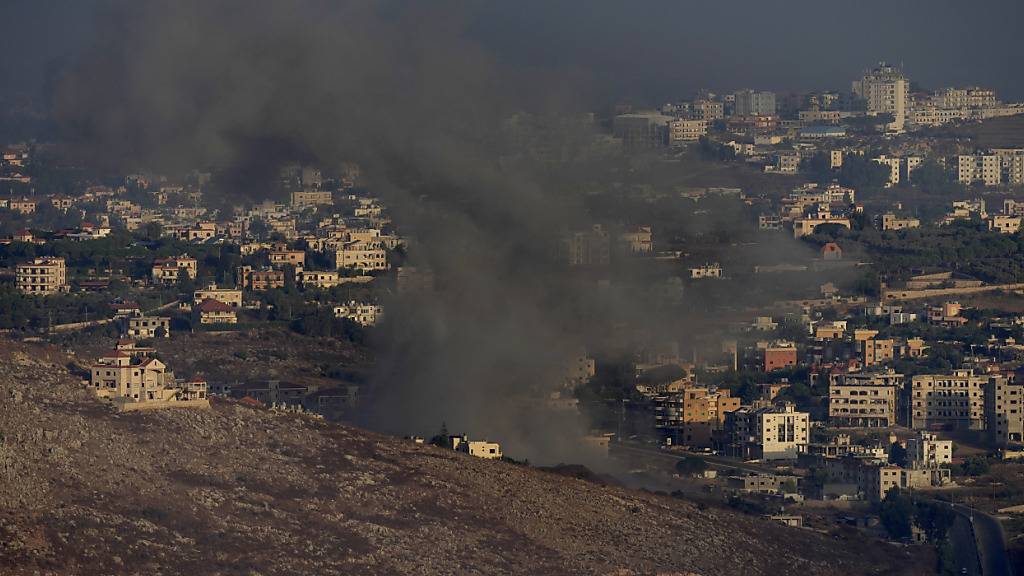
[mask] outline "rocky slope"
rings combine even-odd
[[[209,411],[176,410],[118,415],[93,398],[66,369],[68,358],[51,349],[3,341],[0,350],[0,575],[138,575],[545,574],[912,574],[919,558],[900,548],[844,541],[712,508],[702,510],[686,501],[599,485],[502,462],[493,462],[293,415],[278,414],[230,402],[216,402]]]

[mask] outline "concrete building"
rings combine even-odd
[[[916,218],[901,218],[892,213],[888,213],[881,215],[882,231],[892,231],[916,228],[920,227],[920,220]]]
[[[899,391],[903,385],[903,375],[890,371],[841,374],[835,374],[830,378],[829,389],[829,421],[838,426],[865,427],[891,427],[897,423],[897,402]]]
[[[1002,165],[1000,157],[994,154],[976,154],[974,155],[961,155],[956,157],[957,175],[959,182],[969,185],[979,182],[986,186],[997,186],[1002,183]]]
[[[824,215],[820,216],[815,216],[793,219],[793,232],[794,238],[799,238],[813,234],[818,226],[829,224],[837,225],[849,229],[851,228],[851,221],[847,218],[837,217],[829,215]]]
[[[912,468],[932,468],[952,464],[952,440],[941,440],[934,434],[926,432],[919,432],[915,437],[909,438],[906,442],[907,457],[908,463]]]
[[[795,366],[797,363],[797,348],[792,342],[778,341],[769,344],[765,346],[762,353],[763,359],[763,371],[768,372]]]
[[[286,281],[285,271],[272,269],[258,270],[254,270],[248,266],[243,266],[238,269],[239,285],[244,289],[249,289],[257,292],[284,288]]]
[[[899,157],[891,157],[882,155],[872,159],[873,162],[889,167],[889,176],[885,187],[890,187],[905,181],[910,182],[913,171],[922,163],[923,159],[917,156]]]
[[[776,100],[774,92],[747,90],[743,90],[735,93],[735,103],[734,116],[774,116],[776,113]]]
[[[166,338],[170,336],[170,318],[159,316],[132,316],[124,319],[125,323],[125,335],[127,338],[138,339]]]
[[[688,270],[691,279],[719,279],[723,278],[721,265],[717,263],[708,263],[701,266],[689,268]]]
[[[218,301],[237,309],[242,306],[242,290],[233,288],[218,288],[216,284],[211,284],[204,288],[196,290],[193,295],[193,303],[197,305],[205,300],[210,299]]]
[[[363,326],[370,326],[376,324],[382,315],[383,311],[382,306],[369,303],[362,303],[350,300],[347,304],[335,307],[334,310],[335,317],[340,318],[346,318]]]
[[[729,451],[742,458],[770,460],[794,459],[805,450],[809,437],[809,413],[797,412],[792,404],[783,403],[775,406],[756,409],[744,407],[727,414],[726,426],[730,440]]]
[[[883,62],[876,68],[868,72],[861,78],[852,82],[852,91],[855,96],[863,100],[868,112],[891,114],[895,120],[886,127],[892,131],[900,132],[904,130],[907,116],[909,96],[909,82],[898,69]]]
[[[985,414],[991,439],[994,444],[1002,446],[1013,443],[1018,444],[1024,442],[1024,383],[1018,382],[1011,382],[1004,378],[989,378],[985,394]]]
[[[619,236],[619,242],[628,247],[630,252],[637,254],[648,254],[653,252],[653,238],[651,226],[639,226],[622,232]]]
[[[663,148],[669,144],[670,134],[670,124],[677,120],[673,117],[664,115],[659,112],[639,112],[617,115],[613,120],[613,137],[620,139],[626,148],[649,149]]]
[[[483,441],[471,441],[464,435],[458,435],[449,437],[450,446],[453,450],[467,453],[473,456],[486,459],[502,459],[502,454],[501,449],[498,443]]]
[[[337,269],[349,269],[367,271],[380,271],[389,269],[386,250],[377,242],[369,242],[361,240],[356,240],[345,243],[331,252],[332,265]]]
[[[48,295],[68,291],[66,264],[63,257],[39,257],[25,263],[18,264],[16,268],[16,286],[19,292],[29,295]]]
[[[1022,220],[1022,216],[998,215],[992,215],[987,221],[988,229],[1003,234],[1013,234],[1019,231],[1021,227]]]
[[[303,208],[312,206],[327,205],[333,205],[332,193],[327,190],[305,190],[303,191],[295,191],[291,193],[291,206],[294,208]]]
[[[974,375],[973,370],[957,370],[950,374],[917,375],[911,378],[911,427],[915,429],[929,429],[984,430],[986,426],[986,389],[994,389],[1001,376]]]
[[[664,438],[671,439],[672,445],[677,445],[704,448],[712,446],[717,432],[723,429],[726,415],[740,408],[740,398],[731,396],[729,390],[689,386],[676,393],[655,397],[655,426]]]
[[[199,324],[205,325],[210,324],[237,324],[237,317],[235,308],[229,305],[214,299],[205,299],[198,305],[193,308],[193,321]]]
[[[197,263],[196,259],[183,255],[182,256],[156,259],[153,264],[152,271],[152,278],[155,283],[167,285],[172,285],[177,283],[183,271],[189,278],[194,280],[197,276]]]
[[[669,122],[669,141],[670,145],[676,145],[699,140],[702,137],[707,135],[708,129],[708,124],[706,120],[678,118]]]
[[[268,257],[271,266],[278,268],[288,265],[298,268],[305,267],[306,255],[305,251],[300,250],[276,249],[269,252]]]
[[[159,359],[130,355],[120,351],[114,351],[98,359],[90,368],[90,384],[97,396],[117,402],[123,409],[140,408],[144,403],[156,406],[171,405],[175,403],[189,401],[189,405],[198,406],[208,406],[206,384],[203,380],[184,383],[176,382],[173,375]]]
[[[611,243],[609,233],[603,226],[595,224],[589,230],[569,231],[563,233],[559,243],[559,256],[566,264],[572,267],[581,266],[607,266],[610,261]]]

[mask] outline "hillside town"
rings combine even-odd
[[[826,532],[837,523],[889,542],[956,550],[956,570],[974,574],[996,560],[986,550],[964,553],[990,525],[973,520],[975,512],[1004,531],[1014,558],[1024,557],[1024,158],[1024,103],[1007,103],[982,86],[921,89],[901,67],[880,63],[833,91],[793,94],[747,89],[722,94],[706,90],[652,110],[624,104],[585,119],[594,150],[651,163],[648,172],[598,173],[586,192],[585,218],[561,223],[557,237],[543,240],[553,267],[585,287],[579,299],[620,298],[645,312],[605,312],[557,363],[562,367],[549,381],[524,383],[516,405],[586,426],[582,448],[638,471],[636,480],[672,494],[724,505],[799,529]],[[462,247],[434,246],[403,225],[396,206],[350,161],[334,167],[286,161],[267,185],[274,200],[225,195],[216,169],[88,176],[61,160],[54,142],[4,142],[0,170],[0,323],[5,338],[54,344],[74,356],[84,387],[118,410],[209,410],[212,402],[230,402],[327,421],[359,422],[382,397],[375,337],[403,331],[416,295],[451,292],[460,275],[444,274],[446,258],[460,258]],[[496,431],[483,426],[455,435],[417,427],[404,430],[414,444],[431,444],[487,460],[523,462]],[[970,502],[971,519],[944,504]],[[539,128],[520,118],[516,135]],[[432,262],[422,255],[438,251],[446,256]]]

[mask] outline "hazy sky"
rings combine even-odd
[[[481,43],[509,63],[551,68],[588,86],[596,101],[636,98],[654,101],[684,98],[701,86],[723,91],[744,86],[777,90],[847,89],[857,73],[882,59],[903,64],[908,75],[926,87],[973,84],[995,88],[1004,100],[1024,100],[1024,66],[1020,62],[1019,26],[1024,19],[1024,3],[1019,0],[989,0],[971,3],[960,0],[847,0],[728,1],[645,0],[529,0],[510,2],[466,2]],[[37,0],[5,0],[0,8],[0,94],[38,89],[55,65],[73,60],[83,45],[104,33],[93,16],[110,3],[106,0],[45,1]]]

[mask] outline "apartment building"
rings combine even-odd
[[[61,257],[39,257],[25,263],[17,264],[16,269],[16,286],[19,292],[29,295],[46,295],[69,291],[65,259]]]
[[[183,271],[191,279],[197,278],[197,263],[196,259],[183,255],[182,256],[156,259],[153,264],[152,271],[152,278],[155,283],[167,285],[172,285],[177,283]]]
[[[653,236],[651,226],[638,226],[622,232],[619,236],[620,243],[627,247],[630,252],[637,254],[648,254],[653,252]]]
[[[887,126],[890,130],[899,132],[904,130],[907,115],[909,98],[909,81],[898,69],[883,62],[879,66],[868,72],[861,78],[852,82],[852,90],[853,94],[863,100],[868,111],[872,113],[884,113],[891,114],[895,120]]]
[[[907,459],[910,466],[914,468],[932,468],[952,464],[952,440],[941,440],[934,434],[922,431],[906,441]]]
[[[958,370],[950,374],[917,375],[911,378],[911,427],[917,429],[928,429],[933,428],[965,430],[984,430],[986,426],[986,389],[995,386],[1001,376],[975,375],[972,370]]]
[[[739,116],[774,116],[776,113],[776,98],[774,92],[747,90],[742,90],[734,94],[735,102],[734,115]]]
[[[892,231],[916,228],[920,227],[920,220],[916,218],[901,218],[892,213],[888,213],[881,215],[882,231]]]
[[[873,162],[888,167],[889,174],[886,186],[891,187],[903,181],[910,182],[913,171],[922,163],[923,159],[917,156],[901,157],[891,157],[882,155],[872,159]]]
[[[247,288],[254,291],[265,291],[275,289],[280,289],[285,287],[285,272],[281,270],[275,270],[271,269],[263,270],[253,270],[246,265],[239,270],[241,288]]]
[[[874,366],[880,364],[891,361],[895,358],[896,350],[896,342],[892,339],[867,338],[861,341],[863,364],[866,367]]]
[[[698,119],[690,119],[680,118],[669,121],[669,144],[674,145],[684,143],[697,141],[702,137],[707,135],[708,129],[708,124],[706,120]]]
[[[1019,231],[1021,227],[1022,220],[1022,216],[1014,216],[998,214],[990,217],[987,221],[988,229],[1003,234],[1013,234]]]
[[[368,242],[361,240],[355,240],[343,244],[331,252],[332,264],[336,269],[353,269],[366,271],[387,270],[389,266],[385,249],[379,246],[379,242]]]
[[[210,299],[206,299],[193,308],[193,322],[203,325],[212,324],[237,324],[237,317],[235,308],[218,300]]]
[[[829,421],[838,426],[865,427],[891,427],[897,423],[899,390],[903,387],[903,375],[890,370],[882,372],[869,372],[831,375],[829,387]]]
[[[774,460],[781,459],[794,459],[805,450],[809,437],[809,413],[797,412],[791,403],[782,403],[774,406],[755,409],[744,407],[726,414],[726,427],[730,440],[729,451],[738,456],[750,459]]]
[[[701,266],[693,267],[688,269],[689,273],[691,279],[719,279],[723,278],[721,265],[717,263],[708,263]]]
[[[298,268],[302,268],[305,266],[306,254],[304,250],[290,250],[282,248],[270,251],[268,255],[271,266],[278,268],[288,265]]]
[[[985,399],[985,412],[990,436],[993,443],[1003,446],[1010,443],[1024,443],[1024,382],[1011,382],[1005,378],[990,378],[987,384]]]
[[[350,301],[344,305],[335,307],[334,310],[335,317],[340,318],[346,318],[363,326],[370,326],[376,324],[383,314],[383,308],[379,305],[368,303],[362,303],[354,301]]]
[[[655,427],[666,438],[671,438],[673,444],[694,447],[712,447],[715,433],[722,429],[727,414],[740,408],[740,398],[731,396],[729,390],[691,386],[687,386],[676,393],[655,397]]]
[[[979,182],[986,186],[998,186],[1002,181],[1002,164],[999,156],[994,154],[977,154],[973,155],[961,155],[956,157],[957,175],[958,181],[966,185],[970,185]]]
[[[797,349],[795,343],[784,341],[779,341],[764,345],[762,353],[763,367],[764,372],[769,372],[795,366],[797,363]]]

